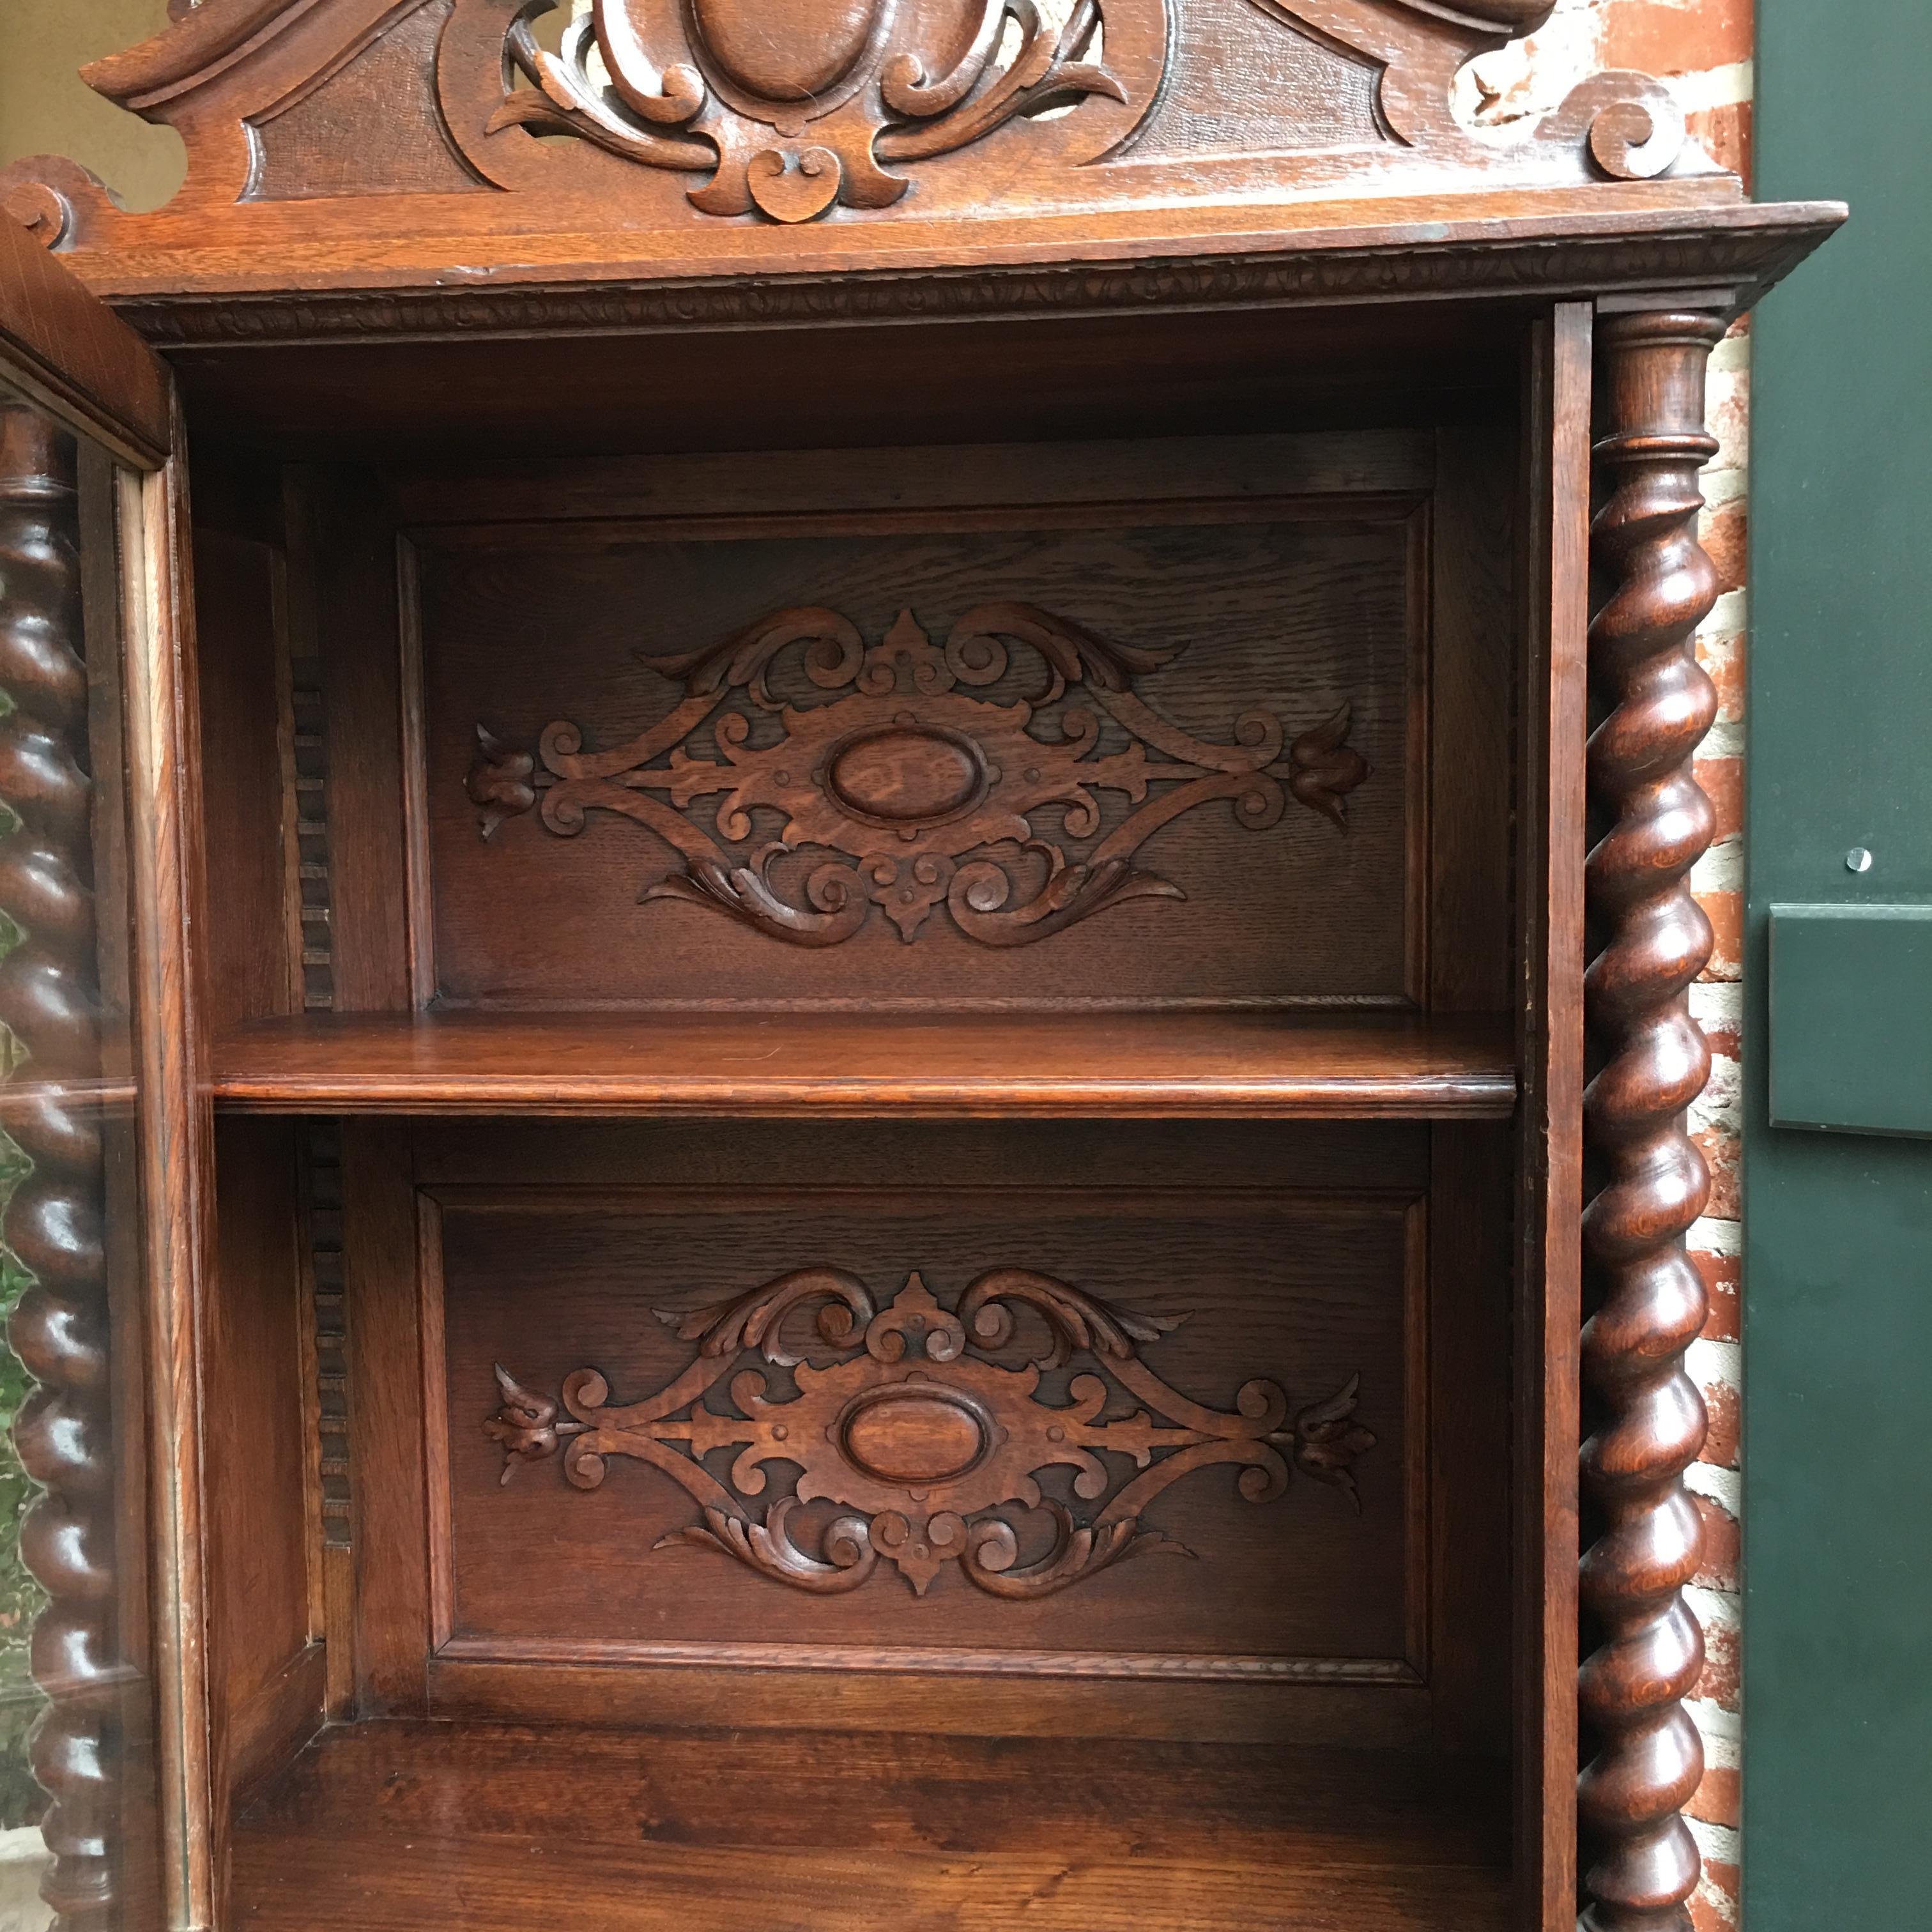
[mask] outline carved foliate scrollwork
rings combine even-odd
[[[1512,188],[1720,172],[1686,137],[1682,109],[1659,81],[1634,71],[1592,75],[1543,120],[1508,130],[1466,126],[1451,106],[1457,74],[1472,58],[1536,27],[1550,9],[1537,0],[1228,0],[1214,25],[1184,16],[1206,0],[595,0],[550,50],[548,28],[568,0],[406,0],[384,10],[366,0],[202,0],[154,38],[85,70],[104,96],[181,131],[190,151],[186,200],[210,211],[258,200],[302,200],[331,238],[362,241],[367,198],[393,170],[398,196],[488,182],[524,194],[624,199],[609,155],[640,182],[677,181],[686,196],[638,196],[654,225],[685,206],[709,216],[789,224],[908,209],[958,219],[998,207],[1000,218],[1203,199],[1228,200],[1354,177],[1375,194],[1451,181]],[[50,246],[116,248],[131,242],[145,218],[118,208],[98,180],[41,156],[0,170],[0,197]],[[1331,68],[1346,70],[1350,108],[1366,73],[1373,97],[1347,141],[1330,136]],[[1211,74],[1176,55],[1228,33]],[[273,138],[311,102],[307,140]],[[1289,85],[1265,52],[1268,35],[1279,35]],[[1192,134],[1232,115],[1239,134]]]
[[[922,1596],[948,1562],[990,1595],[1022,1600],[1051,1594],[1136,1554],[1192,1553],[1144,1522],[1146,1507],[1168,1486],[1208,1466],[1236,1466],[1240,1495],[1258,1504],[1284,1493],[1292,1467],[1358,1500],[1352,1466],[1376,1438],[1354,1419],[1359,1378],[1290,1418],[1287,1395],[1271,1380],[1244,1382],[1231,1414],[1190,1401],[1147,1366],[1140,1353],[1181,1320],[1118,1308],[1056,1277],[1016,1268],[984,1273],[948,1310],[915,1274],[883,1309],[855,1276],[817,1267],[787,1274],[730,1303],[659,1317],[698,1349],[696,1358],[673,1382],[641,1403],[616,1405],[603,1376],[586,1367],[565,1378],[560,1400],[531,1392],[497,1366],[502,1405],[484,1428],[506,1451],[505,1481],[520,1465],[562,1454],[564,1474],[579,1489],[600,1486],[612,1456],[646,1461],[680,1484],[700,1505],[700,1521],[661,1538],[658,1549],[688,1543],[722,1552],[790,1586],[823,1594],[858,1588],[884,1558]],[[790,1526],[800,1508],[817,1501],[850,1510],[820,1531],[817,1555],[800,1546]],[[1017,1369],[994,1358],[1012,1343],[1021,1308],[1044,1324],[1046,1345]],[[839,1359],[814,1366],[783,1337],[788,1316],[813,1309],[818,1345]],[[1014,1505],[1050,1520],[1050,1545],[1024,1563]],[[1088,1518],[1040,1488],[1039,1472],[1070,1467],[1076,1503],[1098,1505]],[[745,1499],[765,1494],[772,1464],[796,1467],[796,1488],[757,1513]],[[1041,1399],[1041,1376],[1078,1359],[1092,1363],[1067,1382],[1064,1404]],[[795,1394],[776,1398],[748,1356],[791,1371]],[[727,1446],[738,1450],[726,1484],[704,1466],[707,1454]],[[718,1414],[702,1398],[726,1379],[737,1414]],[[1102,1453],[1130,1458],[1137,1474],[1118,1486]],[[1106,1414],[1121,1392],[1147,1405],[1128,1416]]]
[[[1280,820],[1288,797],[1346,829],[1348,797],[1371,769],[1346,742],[1351,713],[1346,704],[1289,743],[1278,718],[1257,710],[1236,719],[1232,744],[1208,743],[1168,723],[1134,692],[1136,676],[1168,662],[1177,652],[1120,645],[1024,603],[990,603],[967,611],[937,644],[908,610],[871,646],[848,618],[824,608],[786,609],[703,651],[644,660],[686,686],[683,701],[644,733],[608,752],[585,752],[579,728],[560,721],[545,728],[534,756],[482,728],[466,786],[487,838],[506,817],[538,808],[548,830],[574,836],[597,810],[646,824],[685,855],[685,872],[646,886],[640,896],[713,908],[788,943],[822,947],[852,937],[874,904],[909,942],[942,903],[959,932],[990,946],[1025,944],[1131,898],[1184,897],[1178,886],[1132,862],[1144,842],[1186,811],[1225,799],[1243,826],[1262,830]],[[683,808],[714,796],[719,837],[747,848],[758,808],[786,814],[778,840],[736,854],[724,848]],[[836,698],[809,706],[783,703],[767,682],[780,654],[794,651],[809,682]],[[1036,659],[1041,676],[1032,695],[1006,704],[970,694],[1007,676],[1016,644]],[[773,883],[773,861],[803,848],[846,854],[812,866],[796,897]],[[1060,809],[1066,838],[1095,842],[1082,857],[1036,834],[1030,815],[1048,806]],[[1052,739],[1036,734],[1036,712],[1077,688],[1093,704],[1068,705]],[[1123,796],[1136,808],[1105,832],[1099,791]],[[759,714],[776,717],[782,734],[764,745],[752,742]],[[694,756],[686,743],[708,726],[721,757]],[[1109,750],[1102,716],[1119,728]]]
[[[530,0],[509,24],[504,54],[510,82],[485,134],[517,127],[573,136],[642,166],[706,177],[687,191],[691,204],[706,214],[804,222],[836,207],[882,210],[901,200],[913,178],[893,170],[968,148],[1005,125],[1099,98],[1127,110],[1130,130],[1160,98],[1172,40],[1172,0],[1082,0],[1044,10],[1033,0],[598,0],[567,26],[555,54],[540,46],[532,26],[558,0]],[[1451,8],[1425,0],[1254,0],[1288,37],[1308,31],[1376,64],[1379,118],[1389,133],[1370,150],[1387,157],[1391,146],[1473,167],[1499,160],[1505,144],[1480,142],[1454,119],[1449,102],[1456,70],[1472,56],[1532,29],[1550,11],[1549,0],[1477,0]],[[1685,145],[1683,116],[1666,89],[1646,74],[1619,72],[1594,75],[1517,146],[1539,154],[1573,154],[1588,172],[1624,180],[1651,177],[1676,164]],[[1132,150],[1128,141],[1066,157],[1081,164]],[[1135,52],[1116,68],[1105,52],[1114,34]]]
[[[803,221],[838,203],[860,209],[890,207],[910,184],[882,164],[911,163],[965,146],[1006,123],[1096,94],[1125,103],[1122,83],[1091,52],[1102,28],[1100,0],[1076,0],[1063,26],[1045,24],[1032,0],[693,0],[682,6],[601,0],[569,24],[556,55],[538,45],[530,22],[550,10],[554,0],[531,0],[509,29],[508,63],[526,85],[509,92],[488,130],[517,124],[574,134],[636,163],[677,172],[711,171],[688,197],[704,213]]]

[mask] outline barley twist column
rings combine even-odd
[[[1603,436],[1594,452],[1604,503],[1592,528],[1592,561],[1608,592],[1589,630],[1589,667],[1600,722],[1588,742],[1588,778],[1600,836],[1587,859],[1586,892],[1594,952],[1586,974],[1586,1010],[1595,1071],[1586,1093],[1586,1143],[1592,1188],[1584,1222],[1588,1317],[1582,1338],[1586,1430],[1581,1468],[1588,1541],[1580,1574],[1585,1627],[1580,1689],[1586,1760],[1578,1786],[1585,1932],[1690,1932],[1687,1902],[1700,1877],[1698,1850],[1681,1814],[1702,1774],[1702,1743],[1682,1702],[1698,1682],[1705,1653],[1702,1632],[1682,1595],[1700,1558],[1700,1521],[1682,1474],[1704,1443],[1706,1413],[1684,1361],[1706,1317],[1706,1296],[1684,1242],[1709,1193],[1708,1173],[1683,1118],[1708,1079],[1710,1052],[1688,1007],[1688,989],[1710,956],[1712,932],[1686,881],[1714,833],[1713,810],[1692,775],[1691,758],[1716,715],[1715,690],[1694,659],[1691,638],[1716,599],[1717,573],[1697,541],[1698,472],[1717,448],[1704,426],[1706,364],[1724,325],[1706,314],[1662,313],[1616,317],[1600,330]]]
[[[50,1701],[32,1736],[32,1766],[50,1800],[42,1829],[54,1858],[42,1886],[60,1932],[105,1932],[114,1918],[118,1699],[107,1299],[101,1225],[104,1182],[100,1131],[89,1088],[100,1072],[87,743],[87,676],[82,658],[74,453],[70,440],[34,411],[0,402],[0,685],[12,707],[0,716],[0,796],[19,823],[0,842],[0,906],[22,935],[0,965],[0,1017],[29,1056],[0,1118],[32,1166],[7,1208],[4,1238],[34,1280],[19,1300],[8,1332],[11,1345],[38,1384],[18,1416],[14,1438],[26,1469],[44,1489],[22,1526],[22,1552],[50,1598],[32,1634],[32,1671]]]

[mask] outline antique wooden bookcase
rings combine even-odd
[[[7,1122],[32,1167],[4,1222],[30,1289],[12,1332],[40,1388],[20,1432],[34,1475],[50,1895],[63,1928],[781,1927],[1683,1928],[1694,1882],[1696,1515],[1679,1479],[1704,1426],[1682,1360],[1704,1306],[1682,1241],[1707,1185],[1682,1118],[1708,1065],[1685,997],[1710,943],[1685,882],[1712,822],[1690,764],[1715,702],[1690,644],[1717,582],[1696,539],[1706,358],[1738,312],[1828,234],[1841,209],[1749,205],[1648,78],[1600,74],[1538,124],[1478,130],[1452,110],[1460,70],[1547,14],[1536,0],[206,0],[88,80],[187,142],[186,188],[139,216],[58,160],[2,176],[0,440],[0,902],[22,936],[0,964],[0,1015],[20,1042]]]

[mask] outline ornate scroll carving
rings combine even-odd
[[[1057,28],[1030,0],[818,0],[804,9],[782,0],[599,0],[568,26],[556,55],[539,46],[532,26],[556,0],[532,0],[512,20],[502,51],[512,80],[484,129],[487,137],[518,125],[571,135],[644,166],[706,177],[688,196],[704,213],[808,221],[834,208],[885,209],[904,196],[911,178],[891,169],[969,148],[1002,126],[1099,96],[1124,108],[1128,136],[1079,154],[1042,146],[1047,159],[1083,163],[1133,152],[1133,133],[1162,94],[1172,34],[1162,0],[1074,0]],[[1285,37],[1306,30],[1362,56],[1377,71],[1380,133],[1359,152],[1389,162],[1404,148],[1426,161],[1481,170],[1508,166],[1502,148],[1478,140],[1450,112],[1455,73],[1471,56],[1534,28],[1550,11],[1549,0],[1478,0],[1452,10],[1429,0],[1255,0]],[[1684,119],[1666,88],[1640,73],[1594,75],[1515,147],[1548,166],[1561,154],[1574,172],[1636,180],[1669,170],[1684,149]],[[1257,124],[1250,137],[1258,152],[1297,140],[1286,106],[1277,130]],[[1132,52],[1111,64],[1105,50],[1117,40]]]
[[[1122,83],[1091,53],[1102,31],[1100,0],[1077,0],[1058,31],[1043,23],[1031,0],[691,0],[682,8],[600,0],[566,28],[559,55],[544,51],[532,32],[531,20],[551,10],[553,0],[532,0],[510,27],[508,62],[531,86],[508,93],[488,131],[517,124],[575,134],[634,162],[677,172],[712,171],[688,197],[704,213],[807,221],[832,206],[887,208],[910,184],[881,164],[916,161],[966,146],[1010,122],[1098,94],[1125,104]]]
[[[542,823],[562,836],[580,833],[590,811],[615,812],[650,827],[685,856],[686,871],[645,887],[641,896],[718,910],[792,944],[826,946],[852,937],[875,904],[909,942],[940,904],[966,936],[992,946],[1030,943],[1130,898],[1184,897],[1174,885],[1131,862],[1148,837],[1187,810],[1226,799],[1243,826],[1264,830],[1281,818],[1287,796],[1346,828],[1347,796],[1370,775],[1368,763],[1347,745],[1347,704],[1286,746],[1280,721],[1258,710],[1236,720],[1232,745],[1206,743],[1166,722],[1135,694],[1132,680],[1177,654],[1114,644],[1029,604],[997,602],[968,610],[936,645],[908,610],[874,646],[838,613],[817,607],[781,610],[706,650],[644,661],[686,685],[683,702],[636,738],[607,752],[585,753],[579,728],[562,721],[544,728],[536,755],[508,746],[482,727],[466,786],[487,838],[506,817],[541,806]],[[705,796],[721,796],[715,823],[723,841],[748,848],[757,808],[786,815],[777,842],[729,854],[682,809]],[[839,697],[808,707],[775,698],[767,681],[782,654],[795,651],[811,684]],[[1012,644],[1024,646],[1041,673],[1034,696],[1005,704],[968,694],[1007,677]],[[1030,815],[1048,805],[1062,808],[1066,836],[1095,842],[1082,858],[1035,833]],[[788,890],[773,866],[803,848],[844,853],[857,863],[812,863]],[[1052,739],[1032,730],[1037,707],[1057,703],[1077,686],[1096,708],[1070,704]],[[1100,790],[1123,795],[1137,808],[1103,834]],[[708,726],[721,758],[693,756],[686,744]],[[754,743],[754,724],[775,716],[781,735]]]
[[[1549,0],[598,0],[550,53],[544,43],[567,0],[200,0],[146,42],[89,65],[84,76],[104,96],[182,133],[189,173],[177,210],[206,216],[250,262],[237,288],[272,285],[285,232],[239,211],[268,200],[303,202],[305,233],[355,254],[368,239],[367,198],[445,194],[484,182],[546,204],[538,215],[554,232],[609,234],[608,266],[677,258],[680,244],[639,248],[628,230],[667,237],[705,217],[784,223],[904,214],[974,222],[1221,202],[1359,187],[1374,198],[1486,185],[1506,190],[1721,172],[1689,141],[1669,90],[1635,72],[1592,76],[1540,122],[1505,130],[1465,126],[1452,107],[1456,74],[1472,58],[1536,28]],[[41,157],[0,174],[0,187],[49,244],[104,252],[206,246],[208,231],[122,211],[98,182]],[[393,282],[379,299],[350,276],[357,308],[456,296],[438,254],[407,257],[419,286]],[[524,299],[508,284],[462,288],[468,321]],[[251,335],[262,325],[222,292],[191,306]],[[484,229],[527,234],[532,213],[505,204]],[[314,287],[283,310],[305,335]],[[933,281],[950,303],[958,260]],[[767,261],[752,299],[771,295]],[[1703,263],[1682,285],[1710,286]],[[1727,179],[1709,202],[1736,201]]]
[[[1584,1236],[1593,1306],[1582,1337],[1587,1430],[1581,1472],[1598,1532],[1583,1557],[1580,1589],[1587,1622],[1579,1694],[1592,1755],[1579,1781],[1587,1932],[1688,1932],[1700,1856],[1680,1814],[1702,1776],[1701,1741],[1682,1702],[1697,1683],[1704,1656],[1701,1630],[1681,1595],[1699,1564],[1701,1521],[1681,1478],[1705,1439],[1706,1410],[1683,1360],[1706,1320],[1706,1294],[1684,1243],[1708,1194],[1708,1173],[1682,1119],[1708,1078],[1710,1053],[1688,1007],[1688,989],[1709,958],[1712,934],[1685,881],[1713,836],[1712,808],[1691,776],[1692,755],[1716,714],[1715,691],[1693,656],[1692,636],[1716,598],[1718,576],[1696,540],[1697,472],[1718,446],[1704,428],[1705,365],[1724,325],[1708,315],[1658,314],[1612,320],[1601,336],[1608,407],[1596,458],[1610,494],[1594,526],[1593,556],[1612,587],[1590,628],[1590,670],[1607,712],[1588,744],[1588,782],[1609,826],[1587,860],[1587,904],[1601,944],[1586,975],[1586,1016],[1601,1063],[1586,1094],[1586,1139],[1603,1181],[1586,1209]]]
[[[1348,1494],[1360,1509],[1352,1466],[1376,1438],[1354,1420],[1359,1378],[1288,1420],[1288,1397],[1274,1381],[1244,1382],[1231,1414],[1194,1403],[1168,1385],[1140,1356],[1180,1322],[1116,1307],[1053,1276],[1011,1268],[981,1274],[949,1311],[914,1274],[883,1310],[856,1276],[821,1267],[782,1276],[733,1302],[659,1318],[698,1348],[696,1359],[670,1384],[640,1403],[613,1405],[604,1377],[586,1367],[565,1378],[560,1402],[524,1388],[498,1366],[502,1405],[484,1427],[506,1450],[505,1473],[561,1452],[566,1478],[581,1490],[598,1487],[614,1455],[648,1462],[686,1489],[700,1508],[700,1522],[659,1540],[658,1549],[688,1543],[728,1554],[766,1576],[816,1594],[858,1588],[884,1558],[922,1595],[948,1562],[988,1594],[1015,1600],[1048,1595],[1137,1554],[1192,1553],[1144,1523],[1146,1507],[1171,1484],[1210,1466],[1237,1466],[1240,1494],[1258,1504],[1282,1495],[1292,1466]],[[800,1508],[817,1501],[848,1510],[819,1530],[816,1556],[800,1546],[790,1526]],[[1100,1506],[1086,1520],[1039,1486],[1040,1471],[1070,1467],[1075,1498]],[[836,1359],[814,1366],[784,1334],[788,1317],[814,1310],[818,1348]],[[1024,1524],[1004,1511],[1011,1504],[1049,1520],[1051,1544],[1022,1562]],[[742,1498],[764,1495],[772,1463],[797,1467],[796,1486],[756,1515]],[[1019,1310],[1044,1334],[1022,1368],[994,1359],[1014,1346]],[[1079,1358],[1094,1364],[1070,1378],[1064,1404],[1041,1399],[1040,1377]],[[750,1355],[791,1372],[795,1394],[772,1397],[765,1373],[742,1365]],[[1130,1457],[1138,1473],[1118,1487],[1098,1451]],[[701,1459],[725,1446],[739,1450],[726,1485]],[[738,1415],[718,1414],[701,1399],[726,1378]],[[1127,1416],[1106,1416],[1120,1390],[1148,1406]]]
[[[0,964],[0,1021],[24,1052],[32,1076],[7,1095],[5,1130],[32,1165],[6,1204],[4,1240],[34,1282],[19,1298],[8,1332],[10,1345],[38,1384],[16,1419],[14,1440],[23,1466],[44,1490],[22,1524],[22,1552],[50,1598],[33,1632],[33,1674],[50,1700],[32,1736],[33,1771],[51,1800],[41,1829],[54,1858],[41,1886],[61,1932],[104,1932],[118,1921],[116,1861],[118,1710],[106,1286],[103,1228],[105,1179],[98,1112],[86,1091],[101,1072],[89,817],[92,787],[85,770],[88,677],[82,660],[74,451],[70,438],[33,410],[0,401],[0,686],[10,701],[0,719],[0,795],[17,824],[0,842],[0,907],[20,935]]]

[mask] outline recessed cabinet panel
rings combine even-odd
[[[788,1662],[801,1666],[1420,1682],[1424,1554],[1408,1528],[1420,1504],[1424,1394],[1410,1366],[1424,1318],[1421,1200],[1396,1192],[1343,1202],[1240,1192],[1012,1190],[893,1192],[888,1184],[769,1196],[751,1213],[706,1192],[436,1190],[449,1476],[451,1625],[459,1654],[539,1658],[562,1647],[620,1661]],[[544,1550],[541,1588],[515,1551]]]
[[[414,550],[424,773],[418,986],[446,1003],[481,1006],[1298,1000],[1342,997],[1400,1005],[1413,994],[1419,919],[1413,779],[1420,771],[1424,514],[1412,496],[881,513],[826,530],[776,509],[702,531],[589,525],[427,532]]]

